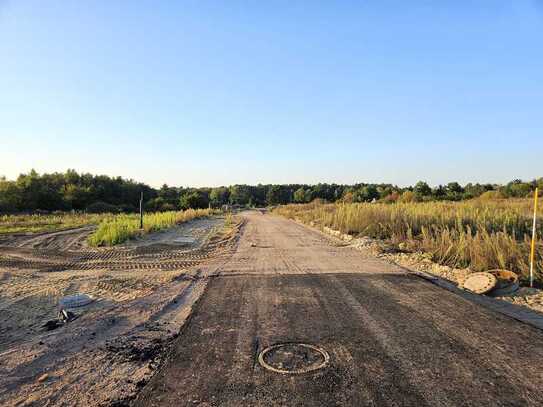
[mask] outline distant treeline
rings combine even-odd
[[[451,200],[455,201],[479,197],[488,199],[530,196],[538,185],[543,190],[543,178],[527,182],[515,180],[505,185],[487,184],[467,184],[463,186],[454,182],[432,188],[426,183],[422,181],[411,187],[402,188],[389,184],[370,184],[362,183],[351,185],[327,184],[308,185],[304,184],[269,185],[239,185],[211,188],[191,188],[163,186],[157,190],[145,184],[121,178],[102,175],[80,174],[71,169],[64,173],[40,174],[33,170],[27,174],[21,174],[14,182],[0,177],[0,212],[43,211],[63,211],[72,210],[94,212],[132,212],[137,210],[141,192],[144,192],[145,210],[156,211],[195,208],[220,207],[224,205],[259,206],[310,202],[316,199],[321,199],[329,202],[416,201]]]

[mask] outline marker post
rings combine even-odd
[[[142,190],[140,197],[139,207],[140,217],[140,229],[143,229],[143,192]]]
[[[534,195],[534,206],[533,223],[532,236],[530,256],[530,287],[533,287],[534,268],[535,258],[536,235],[536,224],[538,204],[538,188],[536,188]]]

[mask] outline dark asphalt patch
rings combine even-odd
[[[543,337],[536,331],[476,306],[412,276],[385,274],[301,274],[295,275],[265,275],[218,277],[213,280],[175,344],[169,360],[138,397],[136,406],[185,405],[238,406],[243,405],[399,405],[403,406],[450,405],[498,406],[503,405],[541,405],[543,398],[534,385],[542,382],[541,374],[524,378],[522,374],[513,374],[536,362],[543,347]],[[317,344],[330,352],[330,363],[326,368],[302,375],[278,375],[255,363],[255,347],[260,352],[267,347],[284,342],[300,342]],[[441,325],[434,320],[441,314],[472,315],[472,326],[461,320],[445,319]],[[488,340],[499,336],[514,346],[507,348],[513,353],[506,358],[497,356],[507,344]],[[388,285],[419,300],[409,303],[407,298],[386,292]]]

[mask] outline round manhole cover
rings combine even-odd
[[[284,374],[301,374],[317,370],[325,367],[329,362],[329,354],[323,349],[313,345],[302,343],[284,343],[271,346],[263,350],[259,356],[259,363],[265,368],[274,372]]]
[[[463,284],[464,288],[477,294],[483,294],[488,292],[493,289],[496,285],[498,280],[493,274],[486,272],[477,272],[469,275],[465,280]]]

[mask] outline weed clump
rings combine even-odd
[[[143,229],[140,229],[140,219],[138,214],[122,214],[110,217],[102,221],[95,232],[88,238],[88,243],[92,246],[113,246],[124,242],[132,238],[164,229],[198,218],[211,215],[213,211],[209,209],[190,209],[183,211],[173,211],[152,213],[144,216],[144,220]]]

